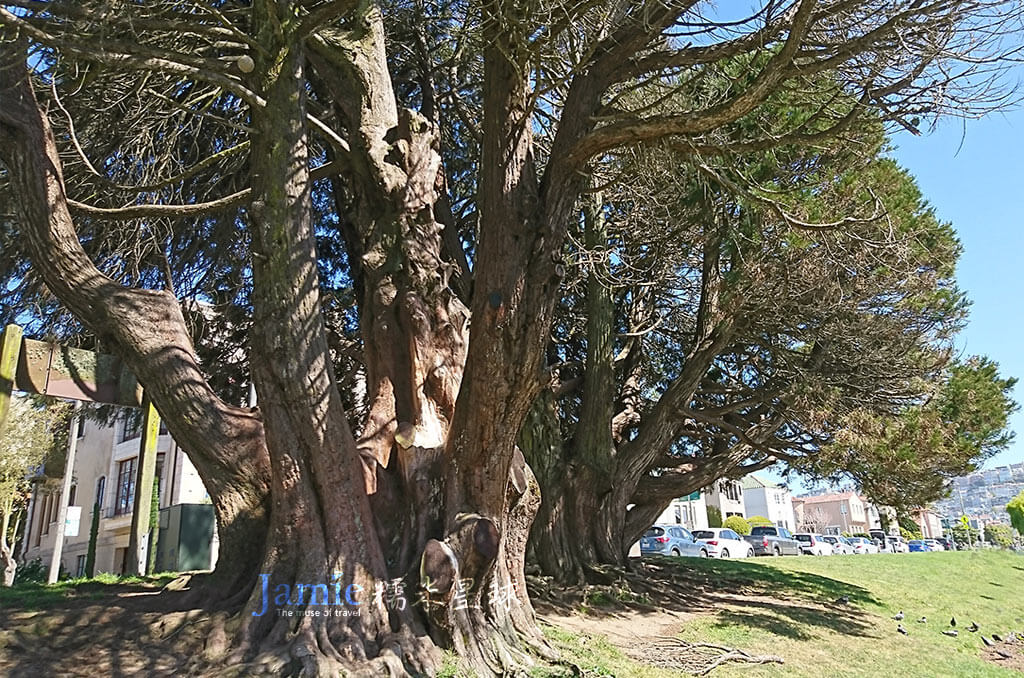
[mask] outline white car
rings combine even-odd
[[[857,552],[845,537],[833,535],[823,535],[821,539],[831,544],[836,554],[842,555],[853,554]]]
[[[909,546],[906,541],[902,536],[888,535],[887,538],[887,544],[892,551],[896,553],[909,553]]]
[[[794,538],[800,542],[803,553],[810,555],[833,555],[834,551],[833,546],[823,539],[822,535],[809,533],[795,533]]]
[[[707,528],[693,530],[692,535],[707,546],[709,556],[719,558],[739,558],[754,557],[753,547],[738,534],[729,528]]]
[[[944,551],[945,549],[942,543],[935,539],[924,539],[923,541],[930,547],[932,551]]]
[[[855,553],[860,554],[875,554],[879,553],[879,548],[872,540],[861,537],[853,537],[848,539],[848,540],[855,550]]]

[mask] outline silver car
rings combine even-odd
[[[691,533],[680,525],[655,525],[648,529],[640,541],[641,555],[650,555],[689,556],[707,558],[709,554],[707,546],[701,542],[697,541]]]

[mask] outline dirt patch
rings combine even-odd
[[[161,593],[150,590],[129,590],[108,595],[77,599],[73,595],[60,610],[9,610],[0,616],[0,675],[21,678],[124,676],[198,676],[208,672],[209,666],[203,659],[204,646],[214,620],[222,622],[222,616],[195,609],[185,609],[186,596],[181,593]]]
[[[1003,668],[1012,669],[1024,673],[1024,637],[1015,632],[1009,635],[1001,642],[996,643],[994,647],[984,647],[982,653],[983,658]]]

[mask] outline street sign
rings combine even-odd
[[[74,537],[79,535],[82,507],[80,506],[68,506],[65,521],[65,537]]]

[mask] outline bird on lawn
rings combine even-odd
[[[917,623],[927,623],[927,619],[926,616],[922,616],[921,618],[917,620]]]
[[[956,627],[957,624],[954,616],[950,621],[950,626],[952,627]]]
[[[995,641],[999,642],[1003,642],[1003,638],[998,635],[993,633],[991,638]]]
[[[892,619],[897,621],[901,621],[903,620],[905,616],[902,610],[900,612],[895,615],[892,616]]]
[[[903,635],[909,635],[907,630],[904,628],[902,624],[898,624],[897,629],[898,632]]]
[[[1000,657],[1004,659],[1011,659],[1013,655],[1010,653],[1000,650],[995,650],[996,654]]]
[[[957,637],[958,635],[958,631],[954,629],[950,630],[946,630],[942,631],[942,634],[952,637]]]
[[[978,631],[980,627],[978,626],[976,622],[972,621],[970,627],[968,627],[968,631],[973,633]]]
[[[984,636],[980,636],[983,642],[986,646],[991,647],[995,646],[996,643],[989,639]]]
[[[850,600],[849,596],[844,595],[835,600],[835,604],[840,605],[844,605],[849,604]]]

